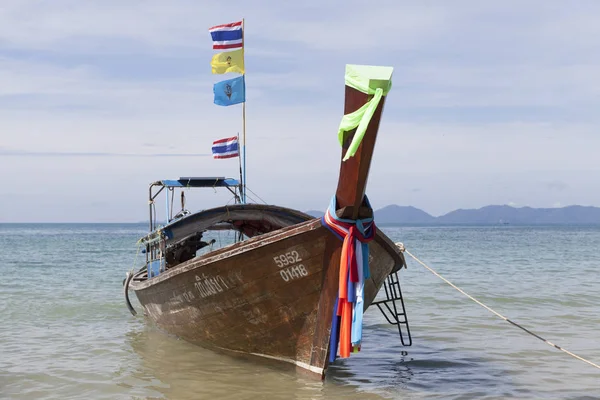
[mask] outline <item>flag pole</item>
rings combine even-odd
[[[243,196],[242,190],[243,186],[243,180],[242,165],[242,161],[241,156],[242,155],[238,154],[239,165],[240,185],[240,191],[239,196],[240,194],[240,201],[242,204],[245,203]],[[237,135],[238,141],[238,145],[239,147],[240,140],[239,135],[239,131]]]
[[[242,145],[243,165],[242,186],[243,194],[242,198],[244,203],[246,203],[246,99],[244,99],[242,112],[243,126],[243,136]],[[245,42],[244,38],[245,34],[245,20],[243,17],[242,22],[242,57],[244,64],[244,94],[245,92],[245,64]]]
[[[243,202],[246,203],[246,119],[245,114],[246,104],[244,100],[243,107],[243,141],[242,145],[243,165],[242,185],[243,195]]]

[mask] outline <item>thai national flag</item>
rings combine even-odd
[[[224,49],[243,48],[242,20],[237,22],[214,26],[209,29],[213,42],[213,49]]]
[[[237,137],[231,137],[218,140],[213,142],[212,149],[213,158],[218,159],[223,159],[228,158],[239,157],[239,146]]]

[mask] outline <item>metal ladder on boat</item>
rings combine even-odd
[[[372,304],[377,306],[386,319],[389,324],[397,326],[400,339],[403,346],[412,346],[412,339],[408,322],[404,303],[401,290],[398,273],[397,271],[390,274],[386,279],[383,286],[385,290],[386,299],[372,302]]]

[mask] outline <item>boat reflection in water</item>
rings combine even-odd
[[[324,383],[296,373],[289,369],[281,369],[281,364],[254,363],[250,360],[224,356],[216,352],[185,342],[149,326],[139,331],[132,331],[126,335],[128,345],[134,352],[140,364],[128,366],[134,370],[129,372],[125,383],[120,386],[127,386],[132,396],[141,398],[174,399],[255,399],[259,398],[280,399],[322,399],[329,398],[360,399],[381,399],[376,395],[358,391],[358,386],[345,384],[340,385],[333,372],[332,383]]]

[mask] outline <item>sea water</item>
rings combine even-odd
[[[478,398],[560,398],[579,399],[600,398],[600,370],[573,358],[504,321],[462,295],[411,259],[400,275],[414,345],[402,348],[396,328],[387,324],[377,308],[370,308],[365,314],[362,352],[332,364],[324,383],[266,365],[217,354],[168,335],[128,312],[123,299],[122,280],[134,261],[137,237],[145,233],[145,225],[75,224],[0,224],[0,399],[333,399],[428,398],[451,399]],[[395,241],[402,241],[408,250],[462,289],[504,315],[549,340],[596,363],[600,363],[600,227],[534,227],[504,226],[428,227],[381,227]],[[225,243],[232,238],[218,236]]]

